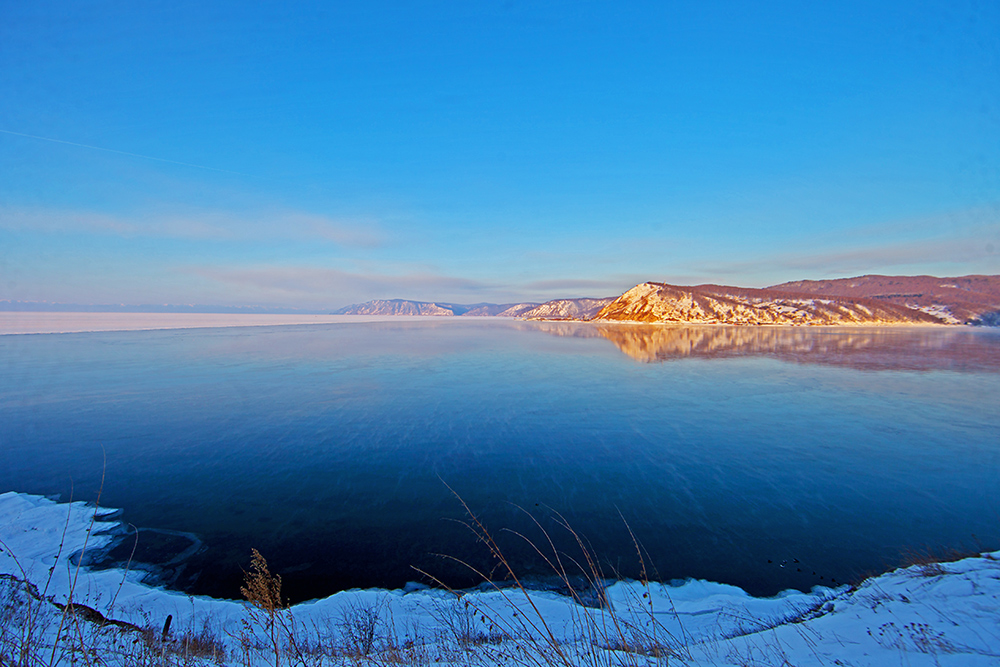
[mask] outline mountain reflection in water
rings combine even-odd
[[[614,324],[565,322],[532,322],[532,328],[552,335],[589,338],[603,337],[614,343],[620,351],[637,361],[645,363],[663,362],[686,358],[724,358],[742,356],[767,356],[789,362],[834,365],[863,370],[942,370],[967,371],[1000,369],[1000,333],[938,327],[820,328],[750,326],[716,326]]]

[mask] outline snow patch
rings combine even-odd
[[[928,306],[921,306],[906,304],[911,308],[931,315],[940,319],[948,324],[961,324],[962,322],[953,315],[949,307],[941,304],[935,304]]]

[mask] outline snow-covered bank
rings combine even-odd
[[[856,588],[817,589],[807,594],[792,590],[773,598],[753,598],[734,586],[694,580],[678,586],[619,581],[607,589],[610,610],[583,607],[560,595],[511,589],[466,592],[460,597],[438,590],[390,591],[349,591],[293,607],[285,621],[305,636],[300,642],[355,642],[350,631],[365,629],[366,623],[397,652],[408,646],[414,661],[422,663],[503,664],[508,662],[593,664],[598,654],[610,664],[759,665],[1000,665],[1000,556],[1000,552],[950,563],[910,567],[869,579]],[[108,618],[158,630],[170,614],[175,628],[211,627],[229,652],[226,664],[234,664],[250,606],[245,603],[189,596],[143,585],[137,572],[91,571],[74,565],[81,551],[104,547],[111,538],[101,530],[114,524],[94,520],[96,510],[81,503],[59,504],[39,496],[9,493],[0,495],[0,572],[33,582],[42,596],[89,606]],[[315,664],[338,664],[331,653],[327,663],[320,656]],[[533,651],[538,658],[521,659]],[[0,627],[0,650],[5,639]],[[60,613],[53,605],[46,613]]]

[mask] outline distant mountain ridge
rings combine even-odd
[[[481,303],[468,305],[436,302],[426,302],[398,299],[374,300],[359,304],[355,304],[333,311],[333,315],[376,315],[380,316],[391,315],[456,316],[474,316],[517,317],[541,304],[535,303],[519,303],[503,304]]]
[[[472,316],[510,317],[526,319],[622,322],[752,325],[845,325],[964,324],[1000,326],[1000,276],[975,275],[956,277],[868,275],[827,281],[795,281],[761,289],[719,285],[680,286],[648,281],[636,286],[617,297],[557,299],[543,303],[495,304],[484,303],[469,305],[401,300],[377,300],[342,308],[333,314]]]
[[[399,299],[377,300],[351,305],[333,312],[334,315],[403,315],[515,317],[527,319],[590,319],[603,307],[615,299],[615,297],[595,298],[557,299],[540,304],[535,302],[499,304],[481,303],[468,305],[439,302],[425,302]]]

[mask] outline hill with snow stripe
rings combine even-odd
[[[656,323],[751,325],[855,325],[944,324],[944,320],[929,313],[904,306],[872,300],[799,294],[768,289],[753,289],[715,285],[685,287],[659,283],[647,282],[632,288],[600,310],[592,321],[620,321]]]

